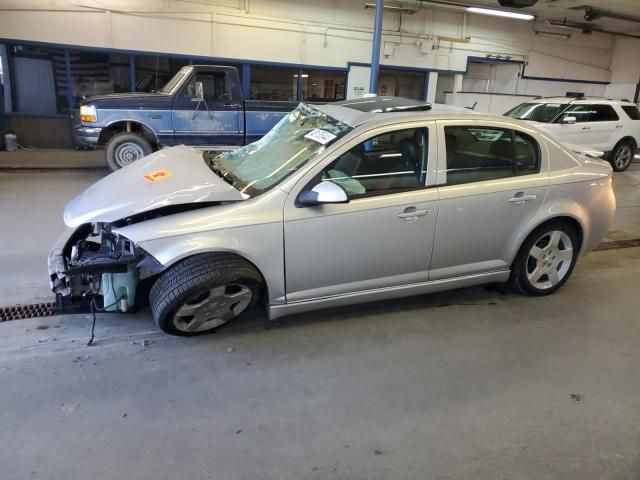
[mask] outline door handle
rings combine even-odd
[[[521,205],[529,201],[535,200],[538,197],[534,194],[525,194],[522,192],[518,192],[513,198],[509,199],[509,202],[516,205]]]
[[[618,129],[623,128],[623,125],[617,125],[616,128]]]
[[[582,127],[582,130],[590,130],[590,127],[586,126]]]
[[[426,216],[430,212],[426,209],[417,209],[414,207],[407,207],[403,212],[397,215],[397,217],[406,221],[409,221],[421,216]]]

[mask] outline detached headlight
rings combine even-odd
[[[96,109],[94,105],[80,105],[80,117],[81,121],[88,122],[97,122],[97,114]]]

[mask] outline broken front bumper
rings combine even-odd
[[[164,266],[154,258],[125,237],[111,232],[111,224],[85,224],[75,229],[67,229],[54,244],[48,258],[48,269],[51,289],[56,295],[57,308],[69,311],[81,311],[86,309],[93,300],[95,307],[109,311],[128,311],[143,303],[145,299],[137,298],[138,286],[140,282],[152,279],[164,270]]]

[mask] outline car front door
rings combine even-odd
[[[419,125],[380,129],[352,140],[334,156],[323,161],[293,188],[285,206],[284,216],[285,262],[287,302],[315,299],[427,281],[438,207],[438,192],[433,186],[435,182],[436,149],[435,124],[423,122]],[[295,203],[300,194],[322,181],[334,182],[347,191],[349,203],[300,206]]]
[[[213,70],[203,70],[192,73],[191,77],[176,94],[173,101],[172,116],[172,122],[176,144],[180,144],[204,146],[227,146],[242,145],[244,136],[243,128],[243,114],[242,105],[233,101],[236,96],[231,83],[226,72]],[[198,93],[198,84],[202,84],[202,98]]]
[[[429,280],[433,280],[507,270],[512,259],[510,255],[531,218],[539,209],[548,193],[549,185],[547,152],[536,139],[535,130],[514,131],[509,125],[498,122],[488,122],[480,124],[458,121],[438,122],[438,137],[445,139],[445,148],[440,150],[438,177],[440,204]]]

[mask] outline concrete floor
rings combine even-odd
[[[171,338],[156,331],[148,310],[134,316],[98,315],[96,346],[86,347],[91,320],[83,314],[0,323],[0,479],[226,479],[552,479],[640,479],[640,316],[640,297],[634,295],[640,263],[640,248],[595,252],[581,261],[568,285],[552,297],[528,298],[483,287],[296,316],[269,325],[257,309],[216,334],[192,339]],[[103,174],[99,171],[0,172],[0,203],[12,206],[1,211],[0,306],[46,296],[45,254],[62,227],[59,210],[66,199]],[[620,209],[609,238],[640,238],[640,166],[636,163],[630,171],[615,176]]]

